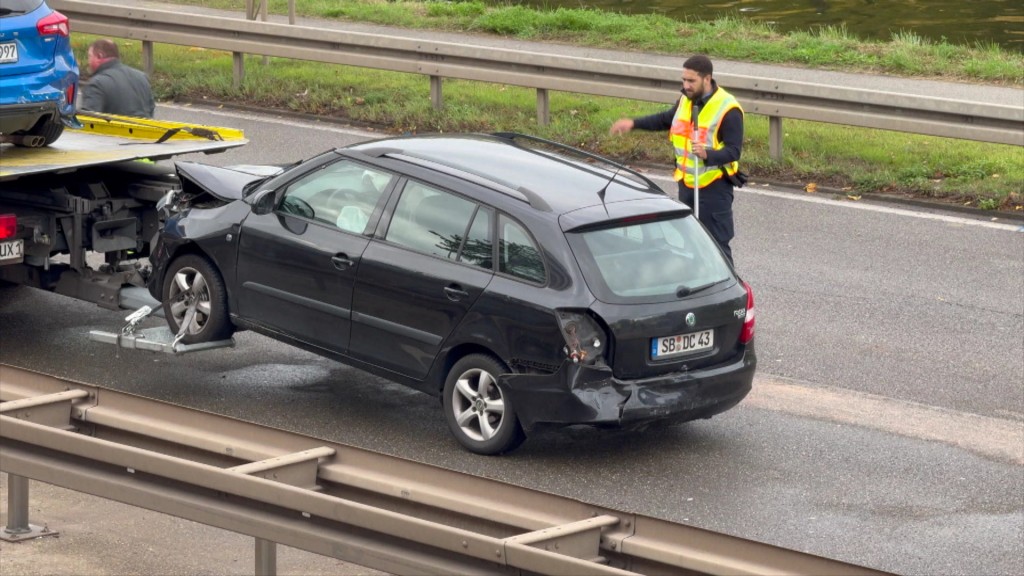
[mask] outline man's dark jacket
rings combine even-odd
[[[154,116],[155,104],[148,79],[143,72],[123,64],[120,60],[115,58],[107,61],[100,65],[82,89],[81,109],[104,113],[150,118]]]

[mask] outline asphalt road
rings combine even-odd
[[[761,363],[754,393],[737,408],[711,420],[643,433],[602,432],[584,428],[538,434],[513,454],[498,458],[475,457],[461,450],[448,435],[437,400],[251,333],[239,333],[235,349],[175,357],[115,349],[85,339],[89,329],[118,330],[124,315],[54,295],[24,289],[6,290],[0,301],[0,361],[330,439],[633,512],[651,515],[903,574],[1024,574],[1024,235],[1019,225],[830,199],[751,185],[736,196],[738,236],[733,245],[739,271],[754,288],[758,318],[757,343]],[[158,117],[244,128],[252,143],[244,148],[201,159],[218,164],[287,162],[368,137],[366,133],[338,126],[185,107],[161,107]]]

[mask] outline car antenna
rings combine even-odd
[[[618,175],[623,167],[621,164],[616,163],[616,171],[604,186],[598,191],[598,195],[602,203],[602,205],[606,213],[606,216],[610,217],[605,201],[606,192],[610,185],[615,179]]]

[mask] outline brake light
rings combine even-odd
[[[75,104],[75,98],[76,84],[70,84],[65,91],[65,101],[70,104]]]
[[[747,292],[747,300],[746,311],[743,325],[739,339],[739,343],[746,344],[750,342],[754,337],[755,321],[755,313],[754,298],[752,289],[748,283],[743,282],[743,286]]]
[[[15,214],[2,214],[0,217],[0,240],[15,237],[17,226],[17,219]]]
[[[57,35],[69,37],[69,22],[68,18],[59,12],[55,11],[40,20],[36,24],[38,33],[43,36],[48,35]]]

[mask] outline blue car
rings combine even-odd
[[[44,0],[0,0],[0,136],[0,140],[23,146],[46,146],[58,140],[66,125],[75,126],[75,102],[79,79],[79,70],[71,47],[68,18],[48,6]]]

